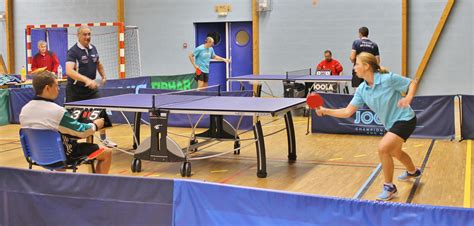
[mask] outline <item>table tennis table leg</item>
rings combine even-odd
[[[291,162],[295,161],[297,157],[296,152],[296,141],[295,137],[294,126],[292,118],[291,111],[289,111],[284,115],[285,121],[287,134],[288,146],[288,158],[290,162]]]
[[[135,115],[134,119],[133,130],[135,137],[132,137],[133,141],[133,149],[137,149],[137,148],[140,143],[140,134],[141,116],[141,112],[136,112]]]
[[[257,159],[257,176],[260,178],[264,178],[267,176],[266,167],[266,155],[265,150],[264,137],[262,128],[261,123],[260,121],[257,121],[253,128],[256,141]]]

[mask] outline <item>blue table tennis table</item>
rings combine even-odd
[[[236,129],[222,118],[226,115],[246,116],[268,116],[275,117],[280,116],[284,117],[286,129],[288,146],[288,158],[290,162],[296,161],[296,142],[291,110],[306,105],[304,98],[262,98],[248,97],[192,95],[128,94],[66,103],[65,108],[100,109],[105,109],[113,111],[135,112],[134,127],[134,134],[139,138],[141,113],[147,113],[150,117],[151,136],[140,143],[140,138],[134,140],[137,144],[132,163],[132,172],[141,172],[141,160],[147,160],[163,162],[183,162],[179,171],[183,177],[191,175],[191,160],[194,160],[189,155],[190,151],[209,141],[234,141],[234,154],[240,153],[240,142],[238,131],[239,124]],[[193,127],[193,131],[190,137],[190,143],[188,147],[182,148],[168,136],[168,118],[170,114],[195,114],[202,115]],[[253,126],[254,139],[257,151],[257,176],[263,178],[267,176],[264,137],[261,120],[257,117]],[[195,134],[194,130],[204,115],[210,115],[210,124],[208,130],[199,134]],[[206,139],[196,144],[195,139]]]
[[[244,81],[248,82],[257,81],[282,81],[303,82],[346,82],[352,80],[352,75],[339,75],[335,76],[319,75],[258,75],[250,74],[246,75],[231,77],[227,79],[230,81]]]
[[[319,83],[339,83],[352,81],[352,75],[336,75],[338,76],[330,75],[293,75],[289,74],[283,75],[258,75],[250,74],[246,75],[231,77],[227,79],[228,81],[241,82],[248,82],[252,83],[256,82],[277,81],[281,81],[286,84],[297,82],[314,83],[314,84]],[[261,96],[261,84],[258,84],[257,89],[255,96]],[[308,92],[314,90],[313,83],[308,88],[307,86]],[[287,92],[289,91],[284,89],[284,96],[291,96]],[[241,89],[244,87],[241,83]]]

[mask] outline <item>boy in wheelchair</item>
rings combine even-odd
[[[100,118],[95,120],[91,123],[82,123],[71,117],[68,111],[54,102],[59,93],[59,87],[54,74],[47,71],[43,71],[33,75],[33,88],[35,92],[35,97],[22,108],[20,115],[20,123],[22,128],[41,129],[48,129],[60,132],[67,158],[76,158],[80,156],[88,156],[94,153],[101,148],[97,144],[89,143],[78,143],[76,138],[86,138],[93,135],[95,132],[104,127],[104,119]],[[110,168],[112,156],[110,150],[106,148],[94,159],[98,160],[96,168],[96,172],[100,174],[107,174]]]

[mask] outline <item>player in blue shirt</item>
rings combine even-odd
[[[189,56],[190,61],[196,70],[199,69],[201,72],[201,74],[196,73],[195,79],[198,83],[198,88],[203,88],[208,86],[210,60],[212,59],[224,61],[229,64],[230,60],[229,59],[220,57],[221,56],[216,55],[213,48],[214,44],[214,39],[211,37],[207,37],[204,44],[197,47]]]
[[[330,109],[322,107],[317,110],[317,116],[327,115],[340,118],[346,118],[350,117],[361,107],[365,104],[378,115],[387,132],[383,137],[379,144],[378,151],[383,169],[384,179],[384,184],[382,193],[378,196],[377,200],[389,200],[393,198],[397,191],[396,186],[392,183],[394,171],[393,157],[397,159],[406,167],[406,171],[397,178],[400,180],[405,181],[411,178],[417,178],[421,176],[421,170],[415,167],[412,160],[408,154],[402,150],[402,146],[413,132],[416,127],[416,114],[410,106],[416,91],[417,81],[389,72],[385,69],[380,67],[375,56],[365,52],[358,55],[354,69],[357,76],[365,80],[364,82],[359,85],[350,104],[346,108],[338,109]],[[408,93],[404,98],[402,95],[403,91]]]

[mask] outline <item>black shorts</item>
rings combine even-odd
[[[353,87],[358,87],[363,81],[364,83],[364,79],[360,78],[357,76],[355,71],[353,69],[352,73],[353,77],[352,75],[352,82],[351,80],[352,86]]]
[[[77,101],[92,99],[99,98],[100,96],[98,90],[89,89],[85,87],[78,87],[78,85],[67,84],[66,89],[66,102],[70,102]]]
[[[397,135],[403,139],[406,143],[406,141],[414,131],[416,127],[417,121],[416,115],[415,117],[408,121],[399,121],[395,122],[393,126],[388,131]]]
[[[71,142],[68,144],[64,145],[65,153],[66,151],[67,158],[73,158],[71,159],[77,158],[83,156],[87,156],[98,150],[99,150],[99,146],[97,144],[91,143],[85,143]]]
[[[197,81],[202,81],[207,83],[209,79],[209,73],[207,73],[201,72],[201,75],[197,75],[196,73],[194,79]]]

